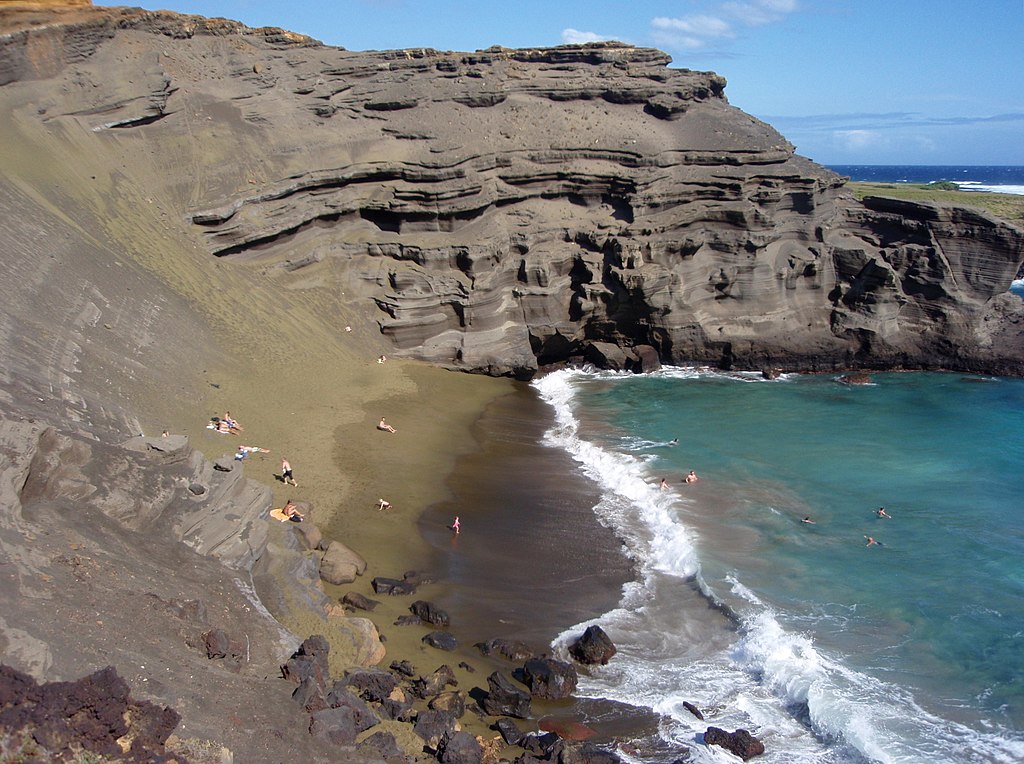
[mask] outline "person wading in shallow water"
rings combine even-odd
[[[451,526],[450,526],[454,533],[459,534],[460,532],[460,520],[458,516],[456,516]]]

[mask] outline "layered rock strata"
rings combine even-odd
[[[19,30],[0,39],[0,79],[11,90],[46,78],[51,96],[21,106],[18,119],[77,134],[83,146],[115,147],[146,164],[145,151],[181,151],[182,163],[146,178],[148,192],[169,197],[209,255],[247,262],[291,288],[328,287],[344,302],[371,310],[398,353],[470,371],[528,376],[541,365],[584,356],[590,343],[611,343],[637,359],[637,347],[653,347],[662,362],[825,369],[837,367],[944,367],[1021,373],[1020,303],[1005,292],[1024,259],[1022,231],[974,210],[874,199],[856,202],[844,187],[844,179],[800,156],[779,132],[728,104],[718,74],[669,68],[665,53],[613,43],[521,50],[495,48],[469,53],[416,50],[353,53],[273,29],[252,30],[231,22],[124,9],[78,9],[67,23],[41,26],[22,14]],[[203,176],[195,186],[182,176],[184,168]]]

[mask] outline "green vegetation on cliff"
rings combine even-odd
[[[938,184],[920,184],[852,182],[847,185],[859,201],[867,196],[884,196],[913,201],[927,201],[964,206],[978,207],[1018,226],[1024,226],[1024,195],[939,189]]]

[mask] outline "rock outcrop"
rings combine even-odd
[[[129,9],[77,9],[59,23],[36,24],[32,13],[5,15],[16,31],[0,37],[0,82],[19,126],[73,132],[83,151],[119,151],[139,173],[158,164],[166,171],[146,175],[146,192],[173,207],[209,255],[249,263],[287,288],[329,287],[343,303],[371,310],[396,353],[474,372],[528,376],[542,365],[584,359],[643,368],[658,361],[710,363],[726,367],[799,369],[941,367],[1022,374],[1021,304],[1006,292],[1024,260],[1022,231],[976,210],[880,199],[853,200],[841,177],[797,155],[783,135],[727,103],[724,79],[713,73],[668,68],[665,53],[613,43],[520,50],[493,48],[470,53],[417,50],[353,53],[274,29],[251,30],[232,22]],[[185,180],[146,153],[172,145],[182,152],[181,168],[202,168],[204,183],[185,192]]]

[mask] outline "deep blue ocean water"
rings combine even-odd
[[[830,165],[830,169],[855,181],[926,184],[941,181],[951,181],[957,183],[962,191],[970,191],[1024,194],[1024,167],[1017,166],[883,165]]]
[[[595,513],[618,534],[636,567],[638,578],[623,589],[620,606],[596,619],[620,650],[614,661],[581,679],[580,693],[653,708],[669,718],[659,735],[673,747],[691,747],[691,761],[722,761],[721,754],[696,744],[707,725],[749,729],[767,742],[766,762],[1024,762],[1024,507],[1019,497],[1024,459],[1024,380],[933,373],[875,374],[871,385],[846,385],[831,376],[787,376],[777,381],[691,369],[666,369],[650,376],[558,371],[533,383],[556,414],[546,443],[570,454],[581,470],[601,488]],[[705,710],[708,721],[699,721],[681,706],[686,700]],[[681,478],[693,468],[701,480],[688,486]],[[556,645],[579,633],[580,624],[566,631]],[[876,516],[884,505],[892,519]]]

